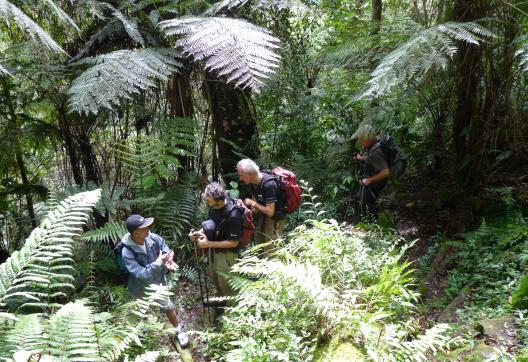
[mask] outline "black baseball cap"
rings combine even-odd
[[[148,227],[149,226],[154,222],[154,218],[145,218],[138,214],[134,214],[130,216],[129,216],[126,221],[126,226],[129,232],[132,233],[135,229],[140,228]]]

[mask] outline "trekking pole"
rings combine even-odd
[[[197,264],[198,272],[198,278],[200,290],[200,295],[201,299],[200,300],[202,305],[203,311],[204,316],[205,314],[205,307],[203,302],[204,298],[202,281],[201,274],[201,268],[200,261],[199,261],[197,248],[196,241],[193,241],[194,251],[195,256]],[[190,230],[193,231],[195,230]]]
[[[202,297],[202,304],[204,307],[204,311],[206,306],[207,308],[208,320],[211,324],[211,315],[209,303],[209,292],[208,283],[206,275],[204,275],[205,296],[205,304],[203,301],[203,294]],[[209,264],[210,260],[209,262],[210,257],[210,253],[211,249],[207,249],[209,250],[208,261]],[[202,254],[203,256],[204,252],[202,249]]]

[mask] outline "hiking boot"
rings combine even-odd
[[[178,326],[174,328],[175,330],[177,340],[181,347],[184,348],[188,347],[189,343],[189,338],[188,334],[184,331],[183,330],[179,324]]]

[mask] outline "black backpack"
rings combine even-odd
[[[389,135],[385,134],[381,135],[378,142],[383,152],[392,177],[397,177],[401,176],[404,172],[406,167],[406,157],[401,150],[398,144]]]
[[[125,286],[127,285],[129,276],[130,274],[124,263],[122,255],[122,248],[126,248],[133,253],[135,259],[137,259],[137,253],[133,249],[126,245],[121,241],[119,241],[114,248],[114,250],[117,266],[118,272],[118,276]]]

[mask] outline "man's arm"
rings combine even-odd
[[[237,247],[239,243],[239,241],[235,240],[213,241],[209,241],[205,235],[204,235],[198,238],[198,244],[200,248],[216,248],[220,249],[233,248]]]
[[[366,186],[368,186],[371,184],[375,183],[384,179],[390,176],[390,170],[389,168],[385,168],[375,175],[369,178],[365,178],[362,180],[362,184]]]
[[[246,206],[250,207],[256,211],[256,212],[261,213],[269,217],[273,217],[275,213],[275,207],[276,203],[274,202],[263,205],[258,204],[255,200],[247,199],[245,200]]]
[[[149,264],[144,267],[140,265],[134,257],[133,253],[125,248],[123,248],[122,255],[125,266],[129,273],[133,275],[138,279],[144,281],[153,281],[159,274],[164,272],[164,261],[160,260],[160,256],[155,262]]]

